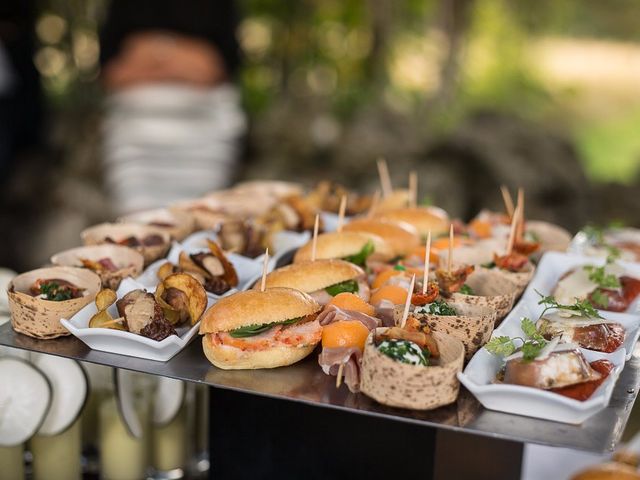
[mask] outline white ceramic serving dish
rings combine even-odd
[[[610,254],[610,250],[603,246],[594,245],[585,231],[579,231],[573,238],[567,250],[568,253],[580,254],[585,256],[606,258]],[[630,228],[614,228],[603,231],[604,242],[613,245],[620,242],[628,242],[640,244],[640,229]],[[632,262],[637,261],[637,256],[632,252],[628,250],[620,249],[620,259],[626,261]]]
[[[89,328],[88,325],[91,318],[97,311],[94,301],[83,308],[71,318],[60,320],[63,326],[92,349],[112,353],[158,361],[168,361],[185,347],[197,333],[199,326],[199,322],[191,327],[181,327],[177,329],[178,335],[173,335],[161,341],[156,341],[130,332],[101,328]],[[122,281],[117,293],[119,299],[131,290],[145,287],[132,279],[128,278]],[[118,315],[115,304],[109,307],[109,311],[115,319]],[[216,302],[209,297],[207,309]]]
[[[522,336],[521,326],[520,328],[522,318],[527,317],[536,323],[544,309],[544,306],[537,303],[540,297],[536,295],[537,298],[530,297],[524,298],[517,304],[494,332],[492,336],[498,336],[502,335],[512,337]],[[633,353],[635,345],[640,337],[640,315],[634,314],[599,311],[600,314],[604,319],[621,324],[625,329],[625,340],[620,348],[625,350],[625,360],[629,360]]]
[[[322,211],[320,214],[323,224],[324,228],[324,232],[332,232],[337,231],[339,220],[339,215],[332,212]],[[352,218],[346,215],[344,219],[344,224],[348,223]]]
[[[563,275],[570,270],[579,266],[588,265],[602,266],[605,262],[605,258],[594,257],[571,253],[547,252],[543,256],[537,267],[535,275],[527,287],[522,298],[530,303],[538,301],[540,297],[538,292],[543,295],[550,295]],[[616,262],[624,268],[626,274],[640,279],[640,264],[632,262],[621,261]],[[640,298],[637,298],[629,307],[625,313],[639,313]]]
[[[247,288],[251,281],[262,272],[262,264],[241,255],[230,253],[226,255],[236,270],[239,281],[238,287],[231,289],[220,296],[207,292],[207,294],[210,298],[217,299]],[[174,244],[167,257],[157,261],[148,266],[145,270],[136,280],[147,288],[154,288],[158,283],[157,273],[160,266],[168,261],[177,265],[180,253],[184,251],[190,254],[204,251],[208,251],[208,247],[187,249],[178,244]]]
[[[493,383],[497,372],[501,369],[503,360],[482,348],[476,353],[463,372],[458,373],[458,379],[478,400],[486,409],[571,424],[580,424],[593,415],[602,410],[608,405],[615,384],[624,365],[625,351],[621,349],[612,354],[603,354],[586,350],[582,350],[586,358],[590,362],[605,358],[611,361],[615,367],[607,378],[587,401],[579,401],[551,392],[529,387]]]

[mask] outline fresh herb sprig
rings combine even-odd
[[[589,280],[595,283],[602,288],[620,288],[621,286],[620,282],[618,278],[615,274],[610,274],[606,273],[606,266],[597,267],[592,265],[587,265],[582,268],[588,273]]]
[[[459,293],[467,295],[475,295],[474,291],[469,285],[465,283],[459,290]]]
[[[501,336],[493,338],[485,345],[486,350],[497,356],[506,357],[521,349],[523,356],[523,361],[528,362],[533,361],[537,357],[548,342],[538,331],[534,322],[528,318],[524,317],[521,322],[521,327],[524,337],[515,337]],[[516,341],[520,343],[519,348],[516,344]]]
[[[228,332],[231,337],[236,338],[244,338],[254,336],[264,332],[277,325],[289,325],[301,320],[302,317],[294,318],[280,322],[276,322],[261,324],[254,324],[241,327],[237,328]]]
[[[537,304],[546,306],[540,316],[541,317],[549,310],[557,309],[574,311],[587,318],[602,318],[597,310],[589,300],[576,300],[574,304],[571,305],[561,304],[556,301],[555,297],[551,295],[545,296],[535,289],[536,292],[541,298]]]
[[[329,286],[324,289],[330,296],[335,296],[341,293],[357,293],[359,290],[358,282],[355,280],[349,280]]]
[[[436,300],[428,305],[428,313],[432,315],[445,316],[453,316],[457,315],[456,310],[445,302],[441,300]]]

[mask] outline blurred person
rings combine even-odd
[[[233,82],[239,61],[238,45],[235,36],[237,21],[235,6],[231,0],[191,0],[187,3],[176,0],[114,0],[111,4],[101,35],[102,80],[108,94],[104,127],[104,162],[106,182],[116,210],[124,212],[166,205],[181,199],[197,197],[208,191],[227,186],[233,178],[241,150],[241,138],[245,130],[245,118],[240,106],[240,96]]]

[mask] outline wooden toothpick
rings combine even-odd
[[[376,190],[373,195],[372,198],[371,204],[368,211],[367,216],[368,218],[372,218],[375,214],[380,200],[380,190]]]
[[[510,231],[508,239],[507,248],[507,255],[512,254],[513,247],[515,242],[516,230],[519,219],[520,213],[520,205],[518,205],[512,217]]]
[[[341,199],[339,209],[339,213],[337,227],[337,232],[341,232],[343,227],[345,214],[346,212],[347,199],[347,195],[346,194],[341,197]]]
[[[411,171],[409,175],[409,207],[414,208],[417,206],[418,186],[418,175],[416,171]]]
[[[425,252],[424,267],[423,280],[422,293],[425,294],[427,293],[428,277],[429,277],[430,261],[431,237],[431,230],[429,230],[428,233]]]
[[[449,274],[451,273],[452,269],[453,248],[454,242],[454,231],[453,224],[450,225],[449,239],[448,254],[447,269]]]
[[[319,227],[319,214],[316,214],[315,220],[314,227],[312,242],[311,261],[315,261],[316,259],[317,242]]]
[[[513,201],[511,195],[509,191],[505,185],[501,185],[501,187],[500,188],[504,204],[505,204],[506,211],[510,219],[513,217],[514,211],[514,206]]]
[[[386,160],[382,157],[377,160],[377,164],[381,185],[383,198],[389,197],[392,193],[393,190],[389,172]]]
[[[517,226],[515,239],[519,240],[522,239],[524,232],[524,210],[525,208],[524,189],[520,187],[517,194],[517,206],[519,206],[519,213],[518,226]]]
[[[269,250],[270,249],[266,248],[265,255],[263,263],[263,267],[260,292],[264,292],[266,287],[266,279],[268,267],[269,257]]]
[[[409,289],[407,293],[407,297],[405,303],[403,314],[400,324],[400,328],[404,328],[409,314],[409,308],[410,310],[412,296],[415,285],[415,279],[417,275],[413,274]]]
[[[341,386],[342,382],[343,372],[345,363],[344,362],[339,365],[339,367],[336,379],[336,388],[338,388]]]

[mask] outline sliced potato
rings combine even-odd
[[[163,280],[168,276],[174,273],[175,273],[175,269],[176,267],[170,262],[166,262],[160,266],[157,272],[157,276],[159,280]]]
[[[207,239],[208,246],[211,252],[221,263],[224,269],[223,279],[228,283],[230,287],[234,287],[238,285],[239,280],[235,268],[231,262],[227,259],[221,247],[215,242],[209,239]]]
[[[154,294],[155,299],[162,309],[165,317],[167,321],[173,325],[177,324],[184,320],[184,319],[181,320],[182,315],[179,311],[175,309],[162,298],[165,292],[165,288],[163,283],[159,283]],[[189,312],[186,312],[187,317]]]
[[[110,306],[115,303],[117,299],[117,295],[115,291],[111,289],[103,289],[96,295],[95,302],[96,306],[99,311],[106,310]]]
[[[107,310],[100,310],[90,319],[89,324],[89,328],[107,328],[119,330],[126,331],[126,329],[123,324],[124,318],[113,319]]]
[[[211,276],[207,271],[195,263],[186,252],[181,252],[179,258],[179,269],[184,272],[191,273],[195,273],[205,278],[210,278]]]
[[[207,297],[206,292],[202,284],[192,276],[186,273],[179,273],[167,276],[155,292],[161,291],[159,295],[166,304],[167,290],[174,288],[186,294],[188,315],[191,325],[196,323],[204,312],[207,306]]]

